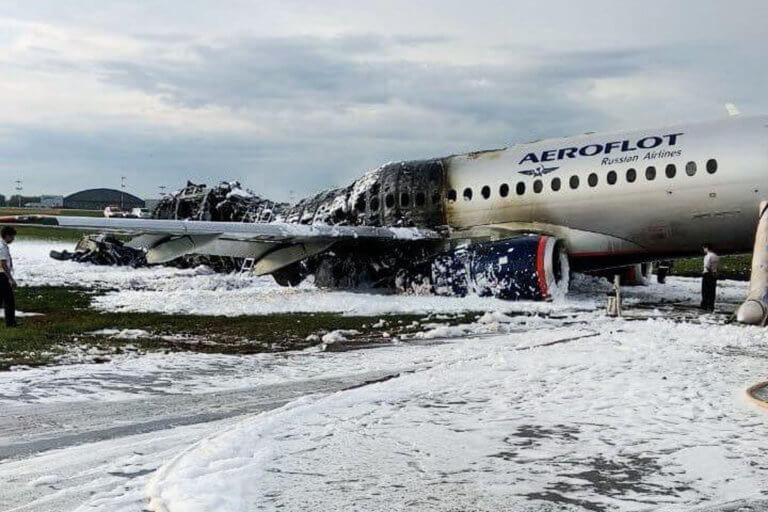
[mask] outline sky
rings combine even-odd
[[[34,0],[0,4],[0,194],[12,195],[15,179],[23,179],[24,194],[65,194],[93,187],[119,188],[124,175],[128,191],[149,199],[191,181],[213,184],[222,180],[238,180],[261,196],[285,201],[349,182],[366,171],[389,161],[440,156],[586,132],[650,127],[726,116],[724,103],[735,102],[744,114],[768,114],[767,2],[763,0],[675,1],[518,0],[514,1],[395,0],[362,2],[345,0],[167,1]]]

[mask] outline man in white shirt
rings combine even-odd
[[[714,311],[716,292],[718,267],[719,263],[719,257],[714,251],[710,244],[703,244],[703,250],[705,255],[703,263],[702,296],[701,308],[708,311]]]
[[[5,226],[0,231],[0,302],[4,307],[5,323],[7,327],[17,327],[15,316],[15,304],[14,289],[17,285],[13,275],[13,263],[9,248],[9,244],[14,242],[16,235],[16,230],[9,226]]]

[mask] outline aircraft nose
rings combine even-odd
[[[763,322],[766,315],[766,310],[762,303],[756,300],[746,300],[739,308],[737,312],[737,321],[741,323],[755,325],[761,325]]]

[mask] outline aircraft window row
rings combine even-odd
[[[675,164],[667,164],[664,170],[665,175],[669,180],[677,176],[677,168]],[[647,181],[654,181],[657,176],[657,170],[655,166],[648,166],[645,170],[645,177]],[[637,179],[637,169],[629,168],[625,173],[625,179],[627,183],[634,183]],[[709,174],[715,174],[718,169],[718,162],[714,159],[709,159],[706,164],[706,169]],[[606,182],[610,185],[615,185],[618,181],[618,175],[616,171],[612,170],[606,174]],[[688,176],[694,176],[697,172],[697,164],[693,161],[686,163],[685,170]],[[536,178],[532,186],[533,192],[537,194],[542,192],[544,188],[544,183],[542,179]],[[560,191],[562,184],[560,177],[553,177],[550,182],[551,191]],[[599,182],[598,174],[593,172],[588,175],[587,184],[591,187],[596,187]],[[572,175],[569,179],[569,185],[571,189],[578,189],[581,181],[577,175]],[[526,183],[522,181],[516,183],[515,191],[518,196],[524,195],[526,191]],[[508,196],[510,191],[509,185],[505,183],[499,186],[499,196],[503,198]],[[463,197],[465,201],[471,201],[473,196],[472,188],[464,188]],[[481,190],[482,197],[487,200],[491,197],[491,187],[483,186]],[[449,202],[455,202],[457,198],[457,192],[451,188],[446,195]],[[421,202],[417,195],[417,204],[423,204],[423,196]]]
[[[355,210],[362,213],[368,209],[372,212],[377,212],[380,206],[380,202],[378,197],[374,195],[370,200],[370,204],[366,204],[365,196],[361,195],[356,199],[355,206]],[[424,207],[426,204],[426,195],[423,191],[415,194],[414,204],[418,207]],[[409,207],[411,203],[411,196],[406,192],[400,193],[400,207]],[[384,201],[386,207],[390,209],[395,207],[395,198],[394,194],[390,193],[385,196]],[[431,197],[432,205],[438,205],[441,200],[440,192],[435,191]],[[449,200],[452,197],[449,191]]]

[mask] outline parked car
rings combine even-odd
[[[129,217],[138,218],[149,218],[151,217],[151,213],[148,208],[143,208],[135,207],[137,208],[133,208],[130,212]]]
[[[125,212],[124,212],[117,206],[109,206],[104,209],[104,216],[107,217],[122,218],[126,216]]]

